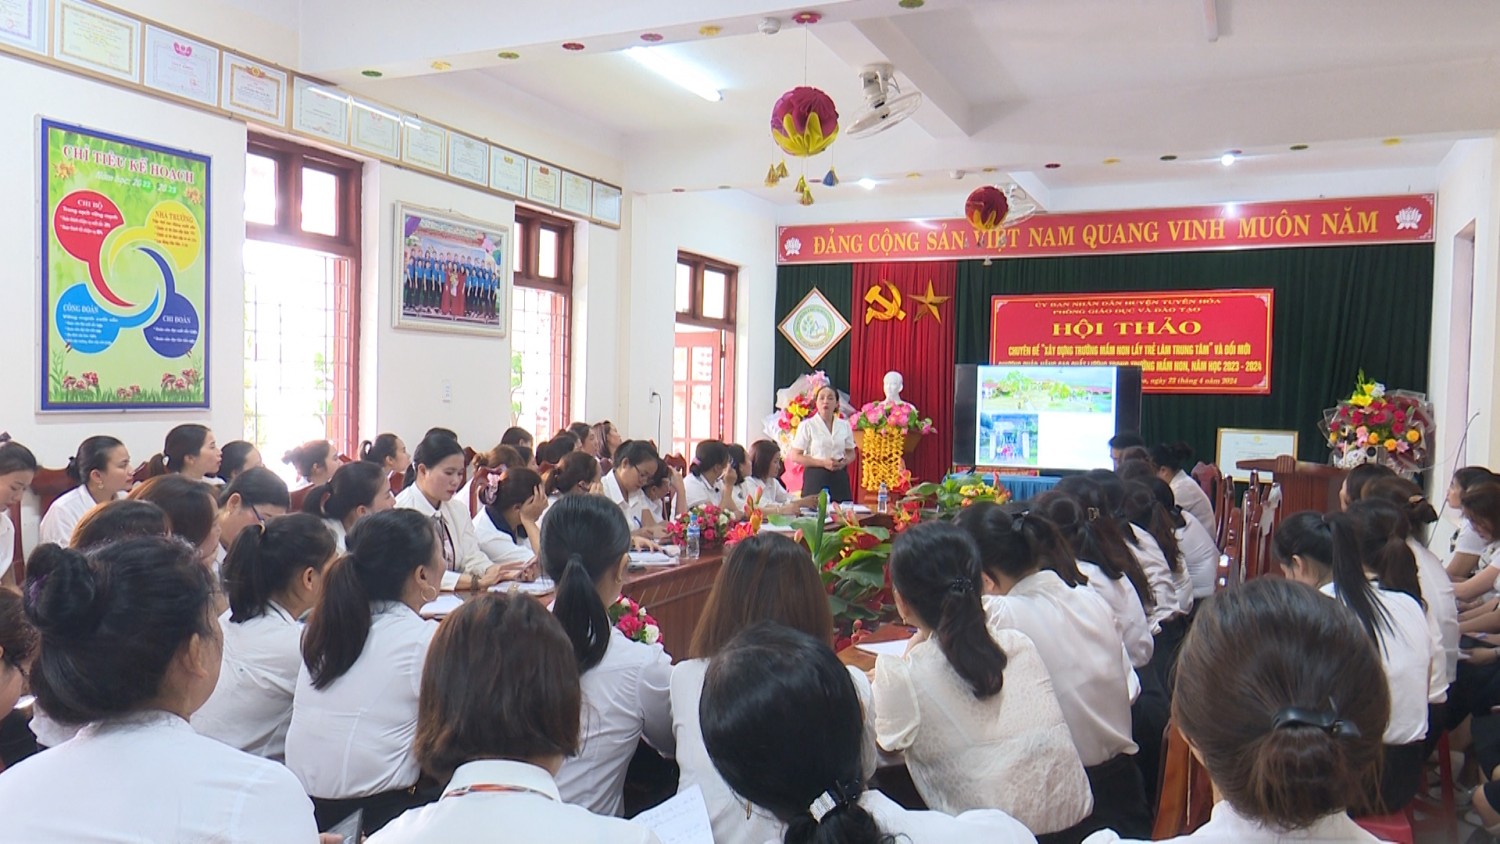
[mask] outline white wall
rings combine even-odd
[[[381,432],[392,431],[403,437],[411,449],[430,426],[454,428],[462,441],[483,449],[495,444],[510,423],[510,339],[393,328],[395,203],[400,202],[438,210],[488,223],[509,224],[514,220],[514,202],[385,164],[367,164],[362,201],[363,283],[361,391],[372,395],[373,413],[361,413],[361,438],[368,439]],[[443,400],[445,382],[451,386],[451,401]]]
[[[1460,141],[1442,164],[1435,227],[1434,290],[1432,321],[1432,351],[1429,367],[1429,394],[1439,412],[1438,468],[1432,481],[1432,492],[1441,493],[1453,468],[1458,445],[1463,436],[1467,418],[1455,418],[1444,410],[1465,405],[1450,391],[1463,387],[1463,379],[1449,379],[1454,367],[1467,363],[1467,415],[1480,414],[1469,427],[1464,463],[1493,466],[1500,461],[1500,375],[1496,366],[1496,332],[1500,327],[1500,170],[1500,138]],[[1454,340],[1450,325],[1456,309],[1461,316],[1464,304],[1455,302],[1455,279],[1467,275],[1465,248],[1455,248],[1455,238],[1472,224],[1474,229],[1471,341],[1467,349]]]
[[[774,358],[775,220],[772,205],[741,193],[664,194],[630,197],[628,227],[630,246],[620,259],[629,269],[621,307],[618,352],[623,424],[627,436],[657,439],[663,445],[671,440],[672,359],[674,316],[675,267],[678,251],[686,251],[722,260],[739,268],[734,440],[744,442],[755,440],[761,418],[773,409],[772,363]],[[658,427],[658,406],[651,393],[660,396],[660,431]]]
[[[240,124],[0,55],[0,79],[6,92],[0,110],[0,147],[9,152],[0,158],[0,183],[10,188],[4,226],[0,226],[0,255],[4,255],[5,306],[0,325],[0,395],[6,397],[0,427],[31,448],[45,466],[61,467],[84,437],[105,432],[122,438],[137,463],[159,450],[167,429],[186,421],[209,424],[221,442],[239,438],[243,423],[243,195],[246,129]],[[39,413],[40,358],[40,260],[39,131],[38,118],[46,117],[132,138],[196,152],[210,157],[209,375],[211,408],[207,411],[143,411],[100,413]]]

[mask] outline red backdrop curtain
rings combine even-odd
[[[915,406],[921,414],[932,419],[937,432],[924,438],[907,466],[918,480],[939,480],[949,471],[952,461],[952,409],[954,385],[956,261],[933,262],[859,263],[854,265],[850,394],[854,407],[883,398],[883,377],[888,370],[902,373],[905,382],[902,398]],[[900,309],[891,307],[896,299],[894,291],[900,295]],[[913,297],[929,299],[931,306]],[[891,319],[879,318],[890,313]]]

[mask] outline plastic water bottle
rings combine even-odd
[[[878,486],[877,499],[877,513],[884,514],[888,512],[889,496],[889,492],[887,484],[883,482]]]
[[[684,556],[688,559],[696,559],[700,557],[701,531],[697,514],[691,514],[686,533],[686,547]]]

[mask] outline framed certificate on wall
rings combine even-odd
[[[1217,436],[1216,462],[1224,476],[1238,482],[1249,482],[1249,471],[1236,468],[1240,461],[1273,459],[1282,455],[1297,456],[1298,432],[1291,430],[1219,428]],[[1268,476],[1262,480],[1268,484],[1271,480]]]

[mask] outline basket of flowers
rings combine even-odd
[[[665,531],[672,544],[684,547],[688,524],[693,516],[697,515],[700,531],[700,543],[702,547],[716,546],[723,543],[738,520],[733,518],[718,506],[710,503],[705,503],[692,508],[665,524]]]
[[[1341,468],[1350,468],[1365,463],[1377,463],[1407,475],[1429,468],[1432,460],[1431,436],[1435,427],[1433,407],[1424,394],[1404,390],[1388,391],[1384,385],[1368,378],[1362,370],[1358,375],[1355,390],[1335,407],[1324,411],[1324,418],[1319,424],[1330,449],[1330,463]]]

